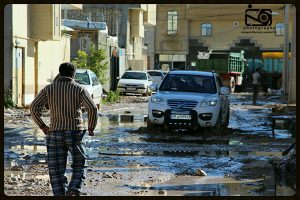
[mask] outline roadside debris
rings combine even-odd
[[[201,169],[197,169],[195,172],[195,175],[198,176],[207,176],[207,173]]]
[[[283,88],[282,88],[278,90],[273,89],[269,88],[268,89],[267,94],[271,95],[282,96],[284,95],[284,91]]]
[[[108,174],[109,173],[104,172],[102,177],[105,178],[112,178],[114,177]]]
[[[167,190],[159,190],[158,193],[159,195],[163,195],[166,196],[167,194]]]

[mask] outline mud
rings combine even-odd
[[[222,134],[218,133],[198,132],[148,132],[143,116],[147,115],[148,97],[126,96],[119,103],[111,105],[103,105],[99,113],[99,122],[95,132],[95,137],[84,136],[83,141],[87,156],[86,177],[83,187],[82,195],[87,196],[258,196],[275,196],[280,195],[289,196],[295,194],[295,186],[287,181],[292,179],[278,179],[278,172],[270,160],[279,160],[283,158],[281,153],[295,141],[288,130],[275,130],[275,138],[272,137],[270,115],[274,106],[286,103],[281,99],[263,97],[257,106],[251,106],[251,95],[247,93],[231,94],[230,120],[228,129]],[[33,123],[27,110],[5,110],[4,122],[4,190],[7,195],[26,196],[52,195],[47,172],[47,165],[45,141],[44,135]],[[133,115],[133,122],[121,122],[119,115]],[[67,175],[70,179],[71,170],[70,166],[71,162],[70,157],[67,164]],[[208,176],[198,176],[194,173],[199,169],[203,170]],[[50,120],[45,113],[45,121]],[[22,118],[28,123],[23,124]],[[113,121],[112,116],[117,116]]]

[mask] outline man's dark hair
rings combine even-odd
[[[259,66],[256,70],[256,72],[259,72],[261,69]]]
[[[59,68],[59,72],[60,76],[64,76],[73,77],[75,72],[75,65],[74,67],[73,63],[69,62],[64,62],[66,63],[62,63]]]

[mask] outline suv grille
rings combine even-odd
[[[171,109],[186,109],[191,110],[196,107],[196,106],[198,102],[196,101],[179,100],[167,100],[168,104]]]

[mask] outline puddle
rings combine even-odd
[[[229,126],[233,130],[238,130],[236,134],[213,136],[206,137],[184,133],[152,134],[145,132],[133,132],[147,125],[144,121],[145,110],[130,111],[134,118],[134,122],[122,122],[113,120],[107,115],[99,117],[94,137],[90,137],[86,134],[83,139],[88,165],[102,168],[102,172],[117,169],[121,172],[156,170],[178,175],[177,178],[151,186],[147,195],[157,196],[159,190],[167,190],[167,196],[236,196],[262,195],[271,196],[292,194],[288,187],[277,184],[275,180],[269,178],[266,184],[266,189],[262,192],[256,192],[261,186],[261,182],[252,180],[253,174],[245,174],[249,182],[243,182],[223,176],[227,174],[234,174],[240,172],[245,164],[245,160],[267,160],[273,157],[281,158],[281,151],[290,145],[289,140],[280,140],[280,145],[278,139],[284,139],[291,138],[287,130],[275,129],[275,138],[272,138],[271,123],[268,118],[272,109],[265,109],[258,106],[254,109],[250,106],[239,105],[250,102],[249,97],[242,94],[232,97],[233,101]],[[4,128],[4,167],[33,164],[28,162],[34,160],[38,163],[46,163],[45,135],[38,129],[22,128]],[[43,179],[49,179],[48,175],[19,172],[4,171],[5,174],[16,173],[21,177]],[[208,177],[196,177],[192,176],[197,169],[202,169],[207,173]],[[146,189],[140,186],[132,185],[127,187],[136,190]],[[126,109],[120,110],[114,112],[123,114]],[[32,159],[27,160],[22,157],[29,155]],[[273,168],[266,168],[266,172],[272,172]],[[258,168],[255,173],[262,174]],[[83,122],[87,125],[86,117]],[[67,164],[70,165],[70,157]],[[251,135],[248,139],[246,134]],[[272,103],[277,102],[272,99]]]
[[[256,180],[238,181],[234,179],[221,177],[221,176],[200,177],[188,176],[177,176],[177,177],[168,181],[158,184],[152,186],[148,188],[143,187],[139,186],[127,186],[130,188],[136,190],[141,190],[145,189],[149,190],[149,196],[157,196],[159,190],[165,190],[167,195],[165,196],[248,196],[252,195],[257,196],[276,196],[276,189],[272,188],[271,189],[272,185]],[[257,192],[262,186],[267,187],[263,192]],[[284,190],[287,191],[288,189]]]

